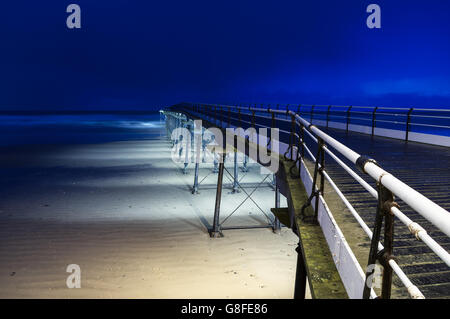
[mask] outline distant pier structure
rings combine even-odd
[[[376,107],[301,105],[230,105],[179,103],[161,111],[166,123],[167,135],[172,142],[173,151],[187,174],[191,164],[193,171],[193,196],[199,191],[199,165],[209,156],[217,176],[215,208],[212,212],[213,224],[210,230],[211,237],[222,237],[228,228],[223,226],[220,207],[225,173],[230,175],[230,188],[235,192],[251,187],[272,187],[274,191],[274,202],[271,216],[267,216],[267,224],[258,227],[271,228],[276,234],[283,227],[289,227],[299,238],[294,298],[304,298],[307,283],[313,298],[450,298],[450,110],[384,108]],[[245,169],[250,159],[268,168],[263,180],[256,185],[244,185],[239,179],[239,172]],[[232,173],[225,168],[225,160],[234,163]],[[286,197],[287,207],[280,207],[280,196]]]

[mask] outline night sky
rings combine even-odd
[[[450,0],[409,1],[352,0],[342,1],[264,1],[226,0],[193,1],[165,0],[157,1],[117,0],[46,0],[26,1],[3,1],[0,12],[0,108],[4,110],[127,110],[157,108],[183,101],[213,103],[287,103],[416,107],[450,107]],[[369,29],[366,25],[366,6],[375,2],[381,6],[381,29]],[[71,2],[81,6],[81,29],[67,29],[66,24],[66,8]]]

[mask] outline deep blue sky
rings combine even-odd
[[[219,0],[199,1],[162,0],[158,1],[116,0],[46,0],[26,1],[16,0],[2,3],[0,14],[0,108],[12,110],[27,109],[39,110],[44,109],[146,109],[183,101],[221,103],[271,102],[315,104],[436,107],[450,107],[450,0],[370,1],[353,0],[341,1],[249,1]],[[71,3],[80,4],[82,11],[82,30],[66,29],[66,6]],[[382,28],[378,30],[366,28],[366,6],[371,3],[380,4],[382,11]]]

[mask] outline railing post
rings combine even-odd
[[[241,112],[241,111],[240,107],[239,109],[238,107],[238,113],[239,123],[239,127],[242,128]]]
[[[252,116],[251,127],[254,128],[255,128],[255,112],[256,111],[252,110]]]
[[[374,130],[376,126],[376,112],[378,108],[378,107],[379,106],[375,107],[372,113],[372,131],[371,135],[373,139],[374,134]]]
[[[303,136],[302,123],[301,126],[296,125],[299,129],[299,131],[297,137],[297,146],[296,163],[295,161],[294,166],[295,168],[297,161],[298,163],[298,178],[301,178],[301,168],[302,162],[301,160],[303,157],[304,148],[303,143]]]
[[[300,126],[300,135],[302,143],[301,144],[301,157],[303,160],[305,152],[304,139],[304,126],[302,123]]]
[[[294,144],[295,130],[296,125],[295,124],[295,116],[293,115],[291,115],[291,128],[290,145],[290,150],[291,148],[290,154],[290,158],[292,162],[293,159],[293,148]]]
[[[315,105],[312,105],[311,107],[310,122],[312,125],[313,123],[312,124],[313,121],[313,117]]]
[[[350,119],[350,112],[352,108],[352,106],[351,106],[347,109],[346,116],[347,114],[346,119],[346,133],[348,134],[349,125]]]
[[[408,141],[409,135],[410,126],[411,116],[412,111],[413,113],[413,108],[410,108],[407,114],[406,132],[405,141]]]
[[[325,158],[324,151],[325,144],[321,137],[318,141],[319,150],[319,158],[316,159],[316,161],[320,161],[320,167],[318,167],[318,172],[320,175],[320,184],[318,193],[315,198],[315,214],[314,218],[316,222],[318,219],[319,201],[320,195],[324,196],[324,174],[323,174],[325,167],[324,168],[325,163],[324,162]]]
[[[268,148],[269,146],[270,143],[270,150],[272,150],[272,131],[275,127],[276,126],[275,113],[273,112],[271,112],[271,118],[272,116],[271,124],[270,137],[269,141],[267,145]],[[270,112],[270,109],[269,110]]]
[[[310,206],[313,198],[315,198],[315,202],[313,222],[318,223],[319,196],[324,194],[324,173],[323,175],[324,169],[324,149],[325,145],[323,139],[317,136],[318,148],[315,163],[313,178],[311,193],[307,200],[302,207],[300,215],[304,220],[307,216],[305,214],[305,209]],[[317,185],[318,174],[320,174],[320,184],[318,188]]]
[[[290,159],[292,162],[293,158],[293,148],[295,129],[295,116],[293,115],[291,115],[291,128],[289,140],[289,145],[284,154],[284,158],[287,158],[286,154],[287,155],[290,151]],[[286,117],[288,113],[289,112],[286,112]]]
[[[394,200],[394,196],[392,192],[379,182],[377,182],[378,201],[375,219],[375,224],[372,236],[366,273],[366,279],[363,294],[363,299],[370,299],[370,291],[372,287],[372,283],[371,279],[375,269],[377,259],[383,267],[383,273],[381,297],[383,299],[389,299],[391,295],[392,277],[392,269],[389,264],[389,260],[393,259],[393,237],[394,217],[391,212],[392,207],[398,207],[398,204]],[[378,252],[378,247],[383,221],[384,218],[384,248]]]
[[[328,130],[329,124],[329,117],[331,106],[330,104],[327,109],[326,125],[326,126]]]

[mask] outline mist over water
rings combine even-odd
[[[29,145],[44,144],[74,144],[97,143],[109,142],[126,140],[149,139],[154,138],[159,136],[163,125],[160,120],[160,114],[155,112],[154,114],[138,115],[92,114],[84,115],[0,115],[0,146]]]

